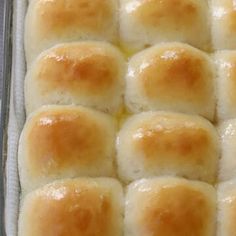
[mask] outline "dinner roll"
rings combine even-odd
[[[112,112],[117,112],[122,102],[122,98],[126,68],[125,60],[120,52],[114,47],[107,43],[97,42],[82,42],[78,43],[68,43],[59,45],[48,50],[42,53],[32,65],[26,76],[25,85],[25,95],[26,109],[28,114],[43,105],[58,104],[79,104],[92,107],[103,111]]]
[[[112,42],[116,42],[117,38],[118,6],[118,0],[49,0],[38,0],[36,1],[30,1],[25,22],[25,44],[26,58],[29,65],[35,57],[41,52],[50,47],[58,43],[87,39],[99,40],[103,40]]]
[[[55,179],[60,179],[68,177],[87,176],[109,176],[113,175],[113,160],[115,152],[115,141],[116,127],[113,118],[105,114],[84,107],[66,106],[46,106],[37,111],[30,116],[26,123],[20,138],[18,155],[19,163],[19,169],[21,184],[23,191],[29,191],[50,182]]]
[[[218,73],[217,78],[217,100],[218,98],[217,115],[219,120],[225,120],[227,119],[236,118],[236,51],[221,51],[217,53],[216,53],[215,57],[216,67]]]
[[[222,183],[218,186],[218,223],[217,236],[235,236],[236,234],[236,227],[235,223],[236,217],[236,180],[231,181]]]
[[[203,50],[208,50],[210,46],[210,30],[208,4],[206,0],[164,0],[166,1],[158,0],[121,0],[120,21],[120,28],[121,42],[123,47],[130,52],[136,51],[156,43],[172,41],[176,41],[188,43]]]
[[[204,53],[188,45],[180,43],[163,43],[145,50],[132,57],[129,62],[126,80],[126,103],[131,112],[139,112],[145,110],[168,110],[188,113],[199,114],[211,120],[213,119],[215,107],[215,99],[213,65],[208,56]]]
[[[211,4],[212,26],[212,34],[213,46],[215,50],[226,49],[236,49],[236,39],[235,41],[236,35],[236,7],[235,0],[210,0]]]
[[[126,198],[125,221],[125,236],[191,236],[215,236],[216,193],[213,187],[205,183],[198,182],[175,178],[163,177],[161,178],[140,180],[133,183],[129,186]]]
[[[117,142],[117,159],[120,178],[127,182],[146,177],[164,175],[173,175],[182,176],[191,179],[197,179],[212,183],[215,181],[217,172],[219,153],[219,142],[217,133],[213,125],[206,120],[200,117],[175,113],[159,112],[147,112],[131,117],[124,125],[119,134]]]
[[[219,130],[221,138],[221,155],[219,171],[219,180],[221,181],[225,181],[234,178],[236,178],[236,131],[236,119],[232,119],[224,122],[220,124]]]
[[[64,180],[47,185],[31,193],[25,197],[20,211],[19,224],[19,236],[40,236],[44,235],[49,236],[122,236],[123,226],[122,220],[123,208],[123,197],[122,188],[118,181],[111,179],[102,178],[94,179],[86,179],[82,179]]]

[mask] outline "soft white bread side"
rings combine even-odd
[[[234,180],[222,183],[218,186],[218,207],[217,232],[217,236],[235,236],[236,234],[236,227],[235,223],[236,215],[236,179],[234,179]]]
[[[232,179],[236,177],[236,126],[236,119],[232,119],[224,122],[219,126],[219,130],[221,138],[221,156],[219,170],[219,179],[220,181],[224,181]]]
[[[60,104],[69,104],[84,105],[108,112],[116,112],[120,109],[122,102],[122,98],[124,86],[124,79],[126,71],[126,64],[123,56],[117,48],[107,43],[88,41],[90,42],[67,43],[58,45],[42,53],[31,66],[26,76],[25,83],[25,94],[26,112],[28,114],[43,105]]]
[[[212,36],[213,46],[215,50],[230,49],[236,49],[236,39],[235,41],[236,35],[236,5],[234,0],[209,0],[209,1],[211,5],[211,12],[212,32]]]
[[[161,178],[147,179],[140,180],[133,183],[128,187],[126,198],[125,221],[125,236],[190,236],[215,236],[216,201],[216,194],[213,187],[205,183],[194,181],[189,181],[182,179],[166,177]]]
[[[224,120],[229,119],[236,118],[236,63],[236,51],[221,51],[215,54],[215,59],[217,74],[217,109],[217,114],[218,120]]]
[[[123,193],[122,188],[118,181],[113,179],[103,178],[92,179],[88,178],[80,178],[82,179],[65,180],[52,183],[41,188],[27,195],[23,201],[20,211],[19,222],[19,236],[67,236],[90,236],[94,235],[99,236],[123,236]]]
[[[131,117],[124,124],[119,133],[117,141],[117,158],[119,177],[126,182],[129,182],[137,179],[155,176],[168,175],[175,175],[191,179],[195,179],[205,181],[211,183],[215,182],[217,174],[219,154],[219,139],[215,128],[210,122],[198,116],[193,116],[175,113],[159,112],[146,112]]]
[[[28,65],[32,64],[33,59],[43,51],[59,43],[69,42],[79,40],[98,40],[116,42],[118,33],[118,0],[49,0],[38,0],[36,1],[30,1],[25,22],[25,45],[26,57]]]
[[[197,49],[186,44],[178,43],[162,43],[141,52],[130,59],[128,66],[128,73],[126,79],[126,103],[131,112],[138,112],[146,110],[167,110],[201,115],[211,120],[214,118],[215,106],[215,85],[213,64],[208,55]]]
[[[208,4],[206,0],[166,0],[162,1],[158,0],[150,0],[146,1],[142,0],[121,0],[120,21],[120,29],[121,43],[124,48],[130,52],[137,51],[154,44],[162,42],[166,42],[177,41],[187,43],[203,50],[208,50],[210,46],[210,28]]]
[[[115,144],[116,126],[113,118],[103,113],[79,106],[45,106],[35,112],[28,118],[20,138],[18,155],[19,169],[22,191],[28,192],[53,180],[79,176],[100,177],[113,175],[113,164],[115,153]]]

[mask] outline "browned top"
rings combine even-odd
[[[149,27],[157,27],[161,25],[163,27],[172,27],[174,26],[182,29],[186,29],[186,27],[190,27],[198,19],[199,9],[197,5],[194,1],[184,0],[139,0],[137,6],[133,12],[133,13],[137,20],[139,20],[144,26]]]
[[[71,93],[75,96],[88,95],[98,95],[103,96],[103,94],[108,92],[116,87],[119,83],[118,79],[119,75],[119,63],[117,58],[102,47],[96,45],[83,43],[85,44],[76,44],[68,46],[56,48],[40,59],[39,64],[39,68],[35,78],[41,83],[41,88],[44,94],[50,93],[56,89],[61,89]]]
[[[84,183],[82,181],[79,183],[55,184],[41,190],[34,198],[31,202],[28,214],[30,217],[29,222],[33,230],[32,235],[37,236],[47,235],[48,236],[90,236],[94,235],[99,236],[112,236],[111,226],[114,219],[113,218],[114,211],[109,191],[98,185],[94,184]]]
[[[145,68],[140,71],[139,78],[145,94],[150,99],[158,98],[163,100],[161,101],[187,101],[196,104],[201,104],[204,102],[208,102],[209,95],[212,91],[212,72],[208,62],[207,62],[206,58],[191,50],[178,46],[180,47],[169,47],[159,51],[150,59],[145,62]]]
[[[112,4],[110,0],[49,0],[38,0],[36,4],[36,11],[35,13],[38,21],[38,25],[44,33],[49,34],[61,33],[65,32],[69,29],[77,30],[80,29],[95,33],[102,32],[109,26],[114,14]]]
[[[51,174],[69,168],[69,169],[74,168],[78,165],[86,166],[104,159],[106,156],[106,139],[107,131],[102,124],[101,126],[99,122],[100,121],[93,118],[93,114],[87,114],[86,112],[73,110],[59,110],[53,111],[49,111],[41,112],[38,116],[34,118],[33,124],[26,139],[27,139],[27,145],[26,147],[27,155],[30,171],[36,175],[41,174]]]
[[[133,139],[135,148],[138,153],[142,153],[144,156],[146,165],[151,167],[154,165],[158,165],[162,163],[178,164],[185,163],[197,165],[204,165],[212,154],[214,148],[211,142],[211,136],[210,131],[205,128],[200,124],[189,119],[183,119],[174,116],[172,117],[155,116],[152,120],[148,120],[145,124],[137,126],[133,134]]]
[[[143,228],[143,232],[146,232],[146,235],[159,236],[184,236],[182,235],[200,236],[207,235],[206,232],[207,226],[209,222],[209,217],[211,217],[211,209],[205,195],[199,191],[190,188],[185,186],[166,186],[157,192],[150,194],[149,199],[146,198],[145,201],[144,211],[140,219],[139,225]]]

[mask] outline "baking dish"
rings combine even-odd
[[[19,184],[17,168],[17,144],[22,124],[19,120],[19,114],[23,114],[20,117],[24,117],[23,99],[20,105],[17,94],[21,93],[23,98],[23,86],[20,86],[22,90],[16,89],[18,83],[23,84],[25,70],[24,69],[23,38],[24,15],[27,1],[22,1],[4,0],[4,26],[3,30],[4,42],[3,73],[3,87],[1,109],[0,149],[1,161],[0,168],[1,168],[0,191],[0,235],[3,236],[7,235],[16,236],[17,234],[17,225],[19,196]],[[18,65],[19,57],[21,60],[19,67],[14,65]],[[20,69],[22,73],[18,73]]]

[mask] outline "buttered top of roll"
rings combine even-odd
[[[44,34],[56,32],[60,33],[64,33],[67,27],[74,29],[76,27],[87,29],[93,32],[99,32],[107,26],[107,21],[111,18],[113,13],[111,6],[111,2],[115,1],[99,0],[95,0],[91,1],[85,0],[66,0],[68,1],[60,0],[39,0],[35,2],[36,12],[35,19],[37,16],[37,22],[41,29]]]
[[[145,112],[132,117],[125,123],[120,132],[118,137],[118,156],[121,161],[140,162],[147,172],[159,167],[169,171],[172,170],[172,174],[180,172],[183,176],[188,176],[193,174],[194,178],[198,178],[211,182],[215,180],[216,171],[219,155],[219,142],[217,133],[213,125],[206,120],[200,117],[175,113],[159,112]]]
[[[46,235],[50,236],[57,235],[64,236],[68,235],[73,236],[89,236],[93,235],[100,236],[116,236],[121,235],[121,217],[122,195],[122,189],[117,181],[109,179],[75,179],[73,180],[65,180],[60,182],[56,182],[46,186],[33,192],[25,198],[21,211],[19,229],[19,236],[39,236]]]
[[[128,101],[130,100],[131,107],[133,103],[141,104],[145,110],[147,108],[156,108],[168,105],[174,108],[187,112],[194,108],[196,112],[209,118],[212,118],[214,107],[214,85],[212,65],[207,55],[199,50],[185,44],[179,43],[165,43],[150,48],[139,53],[132,58],[129,63],[129,69],[127,79],[126,97]],[[208,107],[208,111],[204,110],[207,103]],[[137,92],[133,91],[135,88]]]
[[[212,73],[206,56],[199,51],[186,45],[176,43],[175,45],[168,44],[152,48],[139,54],[130,61],[131,70],[137,70],[137,76],[136,80],[138,80],[143,89],[143,93],[150,99],[154,99],[158,96],[160,96],[164,99],[169,100],[178,97],[179,99],[183,98],[185,101],[188,97],[193,102],[199,103],[205,100],[207,95],[209,97],[208,90],[209,88],[204,85],[212,81]],[[141,59],[143,59],[139,65],[135,63]]]
[[[19,157],[24,164],[22,168],[26,173],[32,177],[59,173],[73,169],[79,168],[79,170],[90,167],[93,168],[101,164],[102,161],[104,165],[107,162],[111,163],[114,149],[115,127],[113,119],[109,116],[102,113],[81,107],[67,106],[49,106],[43,108],[32,114],[32,115],[27,122],[21,137],[20,146]]]
[[[127,11],[131,13],[140,23],[146,27],[150,27],[154,28],[159,27],[168,27],[172,28],[174,26],[180,27],[187,30],[194,24],[201,8],[205,6],[203,3],[196,4],[196,1],[190,0],[167,0],[163,1],[157,0],[132,0],[126,7]],[[198,1],[201,2],[203,1]]]
[[[56,42],[60,42],[84,39],[93,39],[115,41],[117,37],[117,0],[49,0],[39,0],[35,1],[31,1],[28,10],[26,18],[26,28],[25,43],[27,59],[30,61],[44,49],[56,44]]]
[[[205,160],[217,146],[217,136],[213,126],[207,121],[199,117],[190,116],[174,113],[151,113],[138,117],[132,121],[130,120],[135,126],[135,131],[132,136],[134,144],[137,150],[145,153],[145,157],[148,159],[150,166],[152,161],[156,162],[163,158],[166,159],[166,155],[175,161],[187,158],[189,162],[197,163]],[[131,124],[131,129],[133,128]]]
[[[125,63],[123,56],[116,48],[107,43],[91,42],[83,42],[79,43],[72,43],[62,44],[48,50],[41,54],[39,58],[35,62],[28,73],[26,80],[26,100],[27,114],[36,108],[40,107],[42,103],[46,104],[59,103],[57,102],[66,103],[66,101],[71,101],[75,104],[80,104],[100,109],[106,111],[116,111],[119,107],[121,103],[124,83]],[[58,91],[58,95],[54,94]]]
[[[173,235],[178,236],[189,235],[202,236],[213,235],[214,230],[215,204],[215,193],[213,188],[209,185],[199,182],[193,182],[179,179],[169,178],[161,178],[159,179],[143,180],[136,182],[129,187],[128,197],[128,203],[130,207],[134,207],[133,212],[138,233],[132,235],[159,235],[166,236]],[[128,219],[132,222],[132,218]]]

